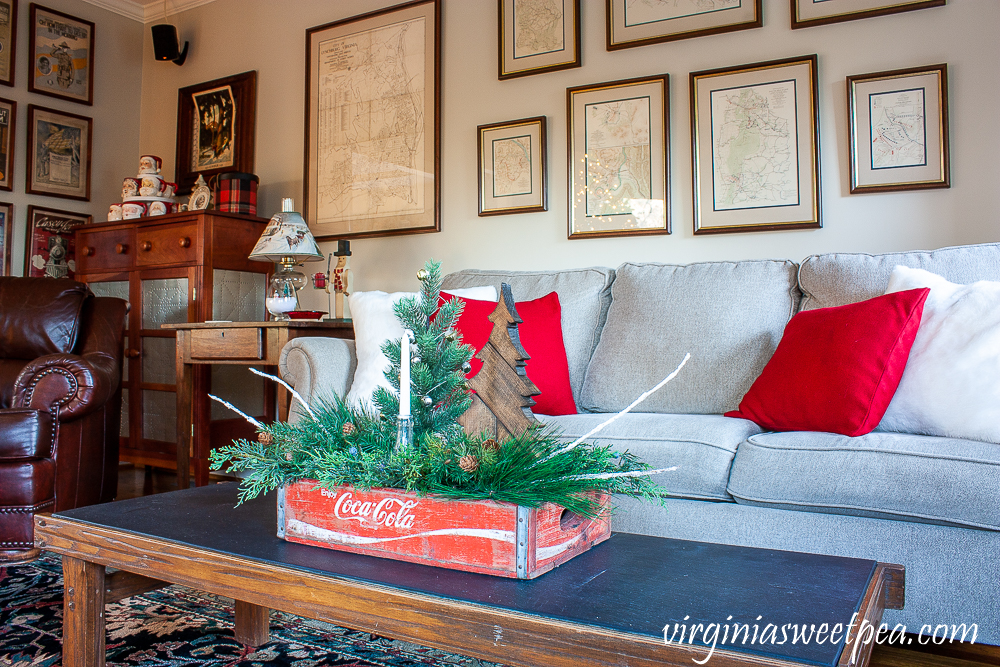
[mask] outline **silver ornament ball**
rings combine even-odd
[[[421,402],[424,407],[430,407],[433,405],[433,401],[431,397],[429,396],[424,396],[422,397],[421,398]]]
[[[416,276],[420,281],[424,281],[428,279],[429,273],[426,269],[422,268],[417,272]]]

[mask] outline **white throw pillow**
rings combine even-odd
[[[956,284],[925,270],[896,266],[890,277],[887,293],[925,287],[931,289],[925,304],[920,325],[898,388],[879,426],[882,430],[970,439],[1000,443],[1000,282],[981,281],[966,285]]]
[[[393,311],[394,304],[407,297],[419,297],[419,293],[413,292],[386,293],[381,291],[353,292],[348,298],[355,333],[357,365],[353,380],[346,398],[347,404],[358,407],[363,406],[373,410],[372,396],[377,387],[391,388],[383,373],[391,365],[381,350],[384,341],[402,338],[403,330]],[[497,290],[492,286],[442,290],[453,295],[470,299],[498,301]]]

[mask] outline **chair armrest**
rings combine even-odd
[[[14,407],[30,408],[52,412],[63,422],[84,416],[103,406],[117,390],[121,380],[121,370],[115,358],[104,352],[92,352],[81,355],[65,354],[54,354],[40,357],[29,363],[20,373],[14,384]]]
[[[282,350],[279,361],[279,370],[282,378],[288,382],[311,404],[316,400],[324,397],[332,398],[333,393],[343,398],[347,393],[353,378],[357,362],[354,340],[317,337],[301,337],[289,341]],[[295,416],[294,404],[290,415]]]

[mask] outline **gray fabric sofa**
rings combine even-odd
[[[790,317],[798,311],[857,302],[883,294],[892,269],[898,264],[929,270],[957,283],[1000,279],[1000,243],[881,255],[855,254],[814,255],[803,260],[716,262],[681,265],[627,263],[615,269],[592,268],[547,272],[460,271],[446,276],[445,289],[509,282],[516,300],[530,300],[556,290],[562,306],[562,325],[573,392],[580,414],[540,418],[561,428],[567,437],[578,437],[664,378],[689,351],[693,358],[674,381],[594,439],[637,454],[655,467],[680,466],[656,479],[673,494],[664,507],[618,498],[612,529],[683,539],[866,558],[906,565],[906,601],[904,610],[886,612],[884,621],[914,633],[941,625],[978,624],[977,642],[1000,645],[1000,444],[876,431],[858,439],[827,433],[769,433],[747,421],[720,416],[737,405],[771,356]],[[300,337],[282,351],[281,372],[307,399],[330,391],[345,395],[355,368],[353,341]]]

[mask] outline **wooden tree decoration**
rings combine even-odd
[[[479,372],[469,380],[469,387],[475,391],[472,405],[458,420],[469,434],[478,434],[486,431],[498,440],[514,435],[519,435],[537,421],[530,409],[536,403],[531,397],[542,393],[526,375],[525,362],[530,358],[520,342],[518,328],[522,320],[517,313],[509,285],[505,283],[501,285],[499,303],[489,318],[494,325],[487,343],[476,356],[484,363]]]

